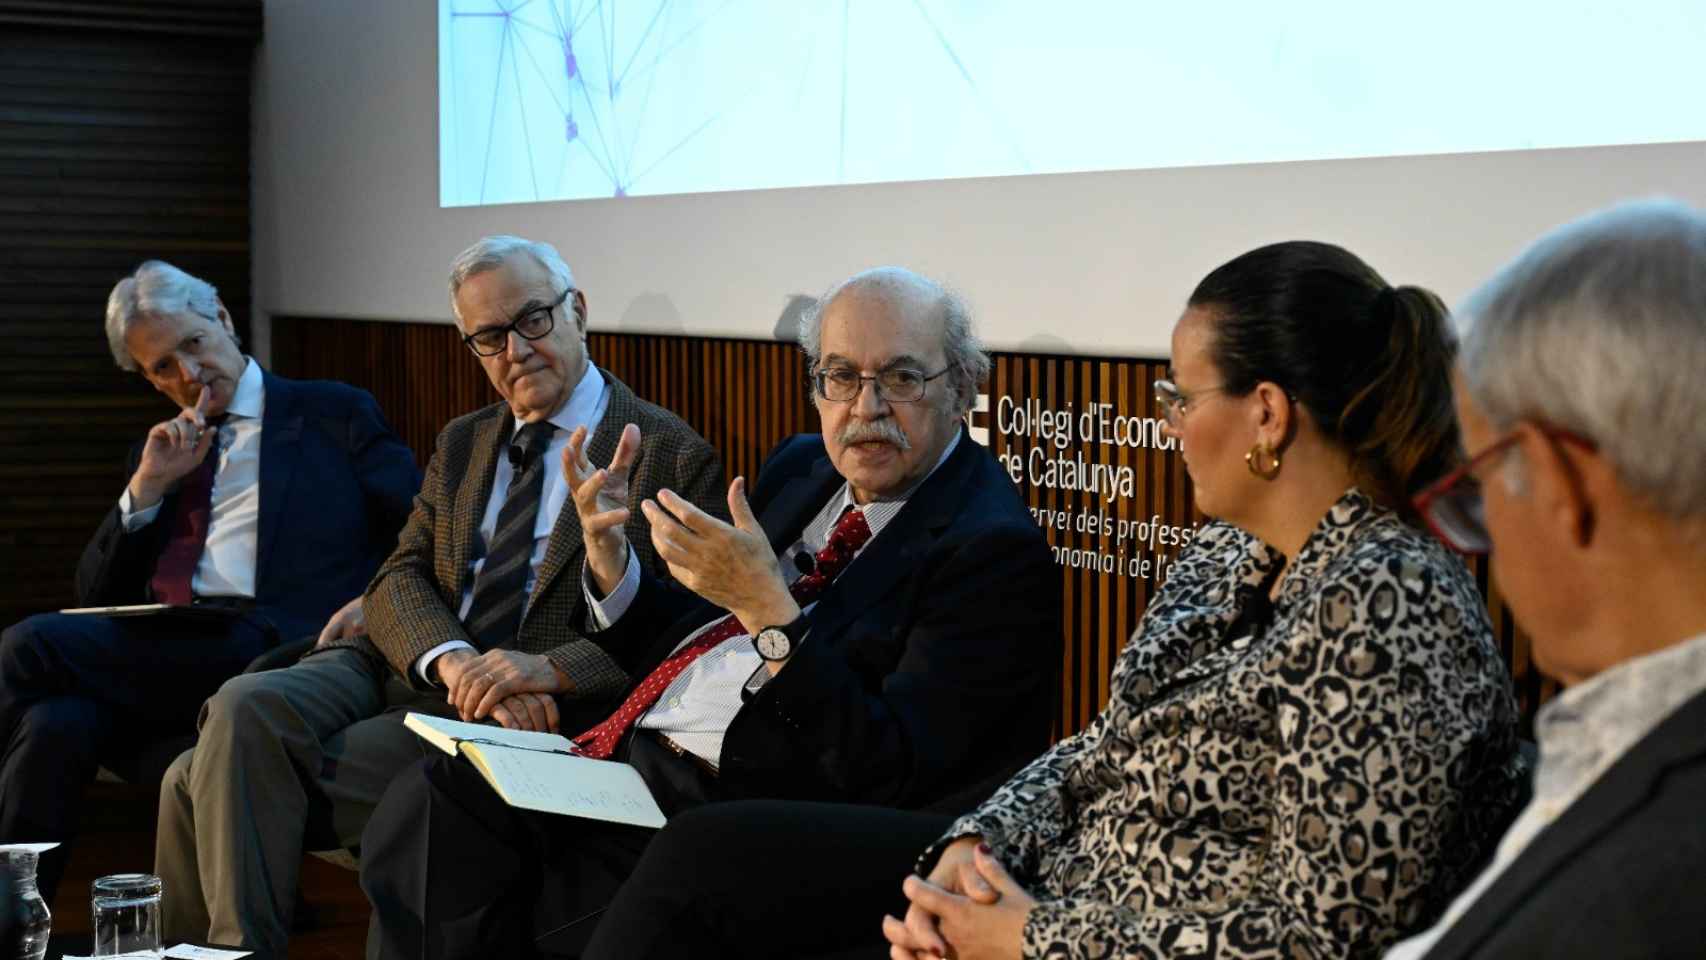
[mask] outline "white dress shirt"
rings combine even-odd
[[[545,476],[534,531],[534,543],[524,588],[530,598],[553,530],[570,491],[562,468],[561,455],[575,429],[581,426],[589,428],[586,445],[590,446],[594,433],[608,408],[610,391],[608,384],[596,366],[589,361],[585,373],[558,411],[546,419],[556,428],[544,455]],[[498,517],[514,476],[514,469],[507,456],[499,456],[494,474],[491,492],[478,531],[478,536],[458,610],[458,619],[465,619],[472,604],[474,587],[486,557],[486,548],[495,532]],[[447,651],[462,648],[474,649],[465,640],[451,640],[432,648],[416,660],[416,669],[429,683],[435,680],[427,670],[433,660]],[[521,422],[516,421],[512,435],[520,431]]]
[[[660,731],[681,747],[714,766],[719,765],[724,734],[742,704],[741,691],[750,684],[756,688],[771,677],[747,633],[736,634],[699,656],[663,691],[655,705],[639,718],[635,727]],[[897,497],[856,505],[846,482],[804,528],[800,540],[784,549],[779,557],[783,578],[790,584],[802,574],[794,560],[799,554],[814,555],[823,548],[844,510],[850,506],[862,512],[872,535],[849,564],[850,568],[902,508],[923,480]],[[623,580],[602,601],[593,595],[591,574],[583,575],[583,588],[595,627],[602,630],[619,619],[635,598],[641,580],[637,560],[631,549]],[[719,617],[691,632],[674,649],[679,650],[723,618]],[[950,455],[960,440],[956,433],[929,473],[933,474]],[[806,604],[801,613],[809,613],[816,603]]]
[[[208,456],[217,457],[210,499],[209,527],[204,547],[191,580],[191,591],[195,597],[236,597],[253,599],[256,587],[256,560],[260,506],[260,475],[261,432],[265,403],[264,381],[258,364],[245,356],[245,367]],[[120,497],[121,522],[127,533],[140,530],[158,518],[163,501],[142,510],[134,510],[128,486]]]
[[[1385,956],[1386,960],[1419,960],[1473,905],[1500,875],[1612,766],[1677,709],[1706,688],[1706,638],[1705,634],[1654,653],[1626,661],[1562,692],[1538,711],[1535,730],[1540,756],[1533,797],[1503,837],[1493,860],[1432,928],[1398,943]]]

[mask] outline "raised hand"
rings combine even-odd
[[[185,409],[176,417],[154,425],[147,434],[139,463],[129,482],[133,510],[145,509],[159,502],[170,487],[198,466],[209,452],[217,432],[207,428],[206,409],[211,397],[211,390],[204,386],[194,407]]]
[[[584,426],[576,429],[563,451],[563,468],[581,525],[588,567],[601,594],[608,595],[621,581],[627,563],[628,547],[624,526],[628,519],[629,473],[640,449],[641,435],[637,425],[628,424],[624,428],[609,467],[595,469],[587,458],[584,449],[588,433]]]
[[[717,519],[668,489],[660,490],[657,499],[643,501],[642,509],[651,524],[652,543],[678,582],[702,597],[736,615],[749,632],[790,622],[801,613],[786,585],[768,538],[757,522],[746,499],[744,478],[737,477],[729,487],[728,502],[732,524]]]

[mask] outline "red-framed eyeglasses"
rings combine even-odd
[[[1485,554],[1491,549],[1492,541],[1485,525],[1482,487],[1478,474],[1519,440],[1521,433],[1513,429],[1415,496],[1412,502],[1437,537],[1454,549],[1464,554]],[[1540,433],[1551,441],[1571,444],[1591,450],[1596,447],[1593,442],[1572,432],[1543,425],[1535,425]]]

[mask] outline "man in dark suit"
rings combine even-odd
[[[197,747],[174,762],[162,786],[156,868],[169,890],[162,919],[169,936],[235,945],[283,956],[303,851],[355,846],[373,806],[396,771],[422,756],[422,742],[400,723],[409,710],[538,731],[557,729],[560,713],[602,708],[628,684],[622,665],[575,629],[571,613],[581,599],[582,535],[562,464],[571,439],[613,463],[637,502],[667,486],[713,509],[720,509],[722,472],[713,449],[678,417],[636,397],[624,384],[589,361],[586,348],[587,301],[561,257],[550,244],[496,235],[463,250],[450,267],[450,293],[459,336],[482,365],[503,401],[452,421],[441,432],[420,493],[394,551],[371,582],[361,607],[367,633],[329,630],[318,649],[293,667],[234,678],[206,703]],[[641,567],[663,574],[637,509],[631,525]]]
[[[1045,744],[1059,651],[1060,579],[1048,547],[1006,475],[961,424],[988,367],[962,305],[936,283],[889,267],[858,275],[827,294],[802,322],[802,344],[810,361],[823,434],[787,440],[771,455],[747,501],[744,479],[735,479],[727,495],[732,524],[713,517],[668,490],[643,503],[653,545],[691,595],[669,591],[640,569],[606,476],[575,450],[576,500],[587,542],[584,614],[598,630],[589,636],[636,680],[622,706],[576,739],[589,756],[623,759],[638,769],[666,814],[722,798],[769,796],[843,800],[911,807],[966,804]],[[651,838],[651,831],[590,820],[534,814],[507,807],[466,761],[444,757],[414,766],[391,786],[364,836],[363,886],[376,907],[368,949],[386,957],[518,956],[575,950]]]
[[[268,373],[240,351],[230,316],[211,285],[165,263],[150,260],[116,285],[108,300],[106,328],[114,359],[122,369],[135,370],[182,409],[178,416],[153,426],[127,460],[128,484],[83,554],[75,579],[79,604],[95,606],[216,601],[237,608],[230,617],[37,615],[8,628],[0,642],[0,725],[6,739],[0,770],[0,841],[70,840],[82,792],[100,757],[132,751],[146,741],[191,731],[196,708],[218,685],[276,642],[318,632],[332,612],[360,591],[393,546],[420,479],[412,454],[391,431],[370,394],[339,383],[291,381]],[[50,900],[66,858],[64,845],[41,860],[42,893]]]
[[[1439,532],[1464,550],[1492,550],[1492,564],[1504,595],[1531,638],[1534,663],[1567,688],[1540,709],[1535,726],[1540,755],[1533,800],[1508,830],[1492,862],[1434,928],[1391,949],[1390,958],[1667,958],[1700,956],[1706,946],[1706,693],[1706,397],[1700,386],[1706,351],[1706,213],[1673,202],[1628,203],[1568,224],[1540,240],[1468,299],[1458,313],[1464,329],[1455,396],[1471,463],[1418,501]]]

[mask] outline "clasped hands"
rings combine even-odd
[[[505,728],[545,732],[558,732],[560,717],[554,694],[569,690],[569,679],[545,656],[495,648],[480,654],[466,647],[441,653],[431,664],[447,689],[447,703],[455,706],[462,720],[472,722],[491,717]]]
[[[908,875],[901,888],[911,903],[904,920],[885,915],[882,930],[890,943],[890,960],[1017,960],[1022,954],[1023,928],[1036,901],[1016,882],[978,837],[965,837],[947,846],[927,880]]]
[[[703,598],[735,615],[750,634],[765,627],[790,623],[801,614],[789,591],[769,542],[747,502],[744,477],[732,481],[727,496],[732,525],[713,516],[666,488],[640,506],[650,524],[652,544],[677,581]],[[638,426],[626,425],[609,468],[594,468],[585,455],[586,429],[576,429],[564,451],[564,471],[570,482],[586,548],[589,569],[600,592],[607,595],[621,582],[629,554],[624,524],[630,518],[628,476],[641,442]]]
[[[544,656],[497,649],[481,654],[466,648],[447,651],[431,662],[447,689],[447,702],[457,707],[461,720],[474,721],[490,716],[506,728],[556,733],[560,715],[553,694],[569,689],[568,679]],[[363,600],[359,595],[332,616],[317,639],[316,649],[366,633]]]

